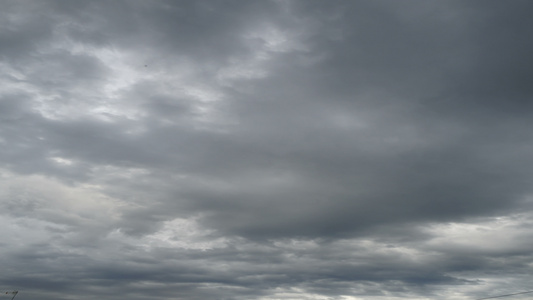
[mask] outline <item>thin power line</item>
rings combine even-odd
[[[18,293],[18,291],[13,291],[11,292],[5,292],[6,295],[9,294],[13,294],[13,297],[10,299],[13,300]],[[1,292],[0,290],[0,293],[5,293],[3,292]]]
[[[488,297],[484,298],[474,299],[477,300],[491,299],[505,297],[509,296],[518,295],[524,294],[533,293],[533,291],[525,291],[527,292],[523,292],[510,294],[495,296]]]

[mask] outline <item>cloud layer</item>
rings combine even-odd
[[[0,17],[0,194],[3,272],[0,278],[6,290],[18,289],[25,299],[341,299],[471,299],[529,290],[533,262],[531,220],[533,205],[531,182],[533,178],[532,89],[528,78],[533,78],[531,4],[526,1],[446,1],[387,1],[69,1],[5,1]]]

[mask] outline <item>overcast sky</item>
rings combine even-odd
[[[0,287],[0,291],[20,290],[17,299],[68,300],[102,299],[335,300],[451,299],[465,300],[533,290],[533,22],[531,1],[462,1],[412,0],[336,1],[234,0],[190,1],[48,1],[2,0],[0,14]]]

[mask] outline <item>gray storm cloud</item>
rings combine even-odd
[[[60,299],[147,299],[473,299],[528,290],[531,279],[532,151],[532,90],[528,78],[533,77],[530,3],[526,1],[388,1],[381,1],[41,1],[4,1],[0,19],[0,203],[2,282],[6,289],[19,289],[19,298]]]

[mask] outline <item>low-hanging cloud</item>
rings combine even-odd
[[[157,1],[71,2],[51,1],[6,1],[0,14],[0,215],[3,273],[0,277],[6,289],[19,289],[19,297],[50,299],[146,299],[468,299],[525,291],[531,279],[531,193],[533,137],[531,133],[531,72],[530,3],[490,1],[461,2],[393,1]]]

